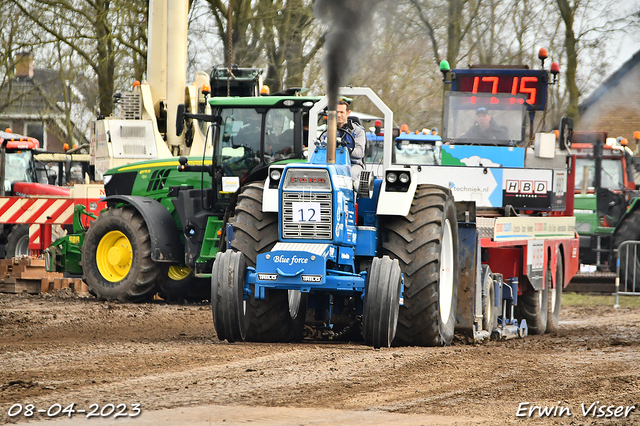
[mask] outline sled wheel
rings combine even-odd
[[[211,302],[214,324],[218,338],[222,340],[226,340],[231,343],[244,340],[246,336],[248,321],[246,313],[247,305],[244,296],[244,283],[246,272],[246,262],[242,253],[229,250],[217,255],[212,269],[211,286]]]
[[[547,326],[549,306],[549,288],[551,284],[550,271],[548,268],[547,270],[544,289],[536,291],[532,290],[518,297],[518,316],[526,319],[528,327],[529,334],[536,335],[541,335],[545,333]]]
[[[557,254],[557,261],[555,275],[556,284],[554,288],[551,288],[551,279],[547,280],[549,287],[549,298],[547,322],[547,326],[546,333],[554,333],[558,331],[559,327],[559,322],[561,310],[561,301],[564,284],[564,273],[563,262],[560,248]],[[549,267],[547,271],[549,277],[551,277],[551,271]]]
[[[385,256],[381,258],[374,258],[371,264],[365,292],[362,325],[362,333],[366,344],[371,345],[375,348],[389,347],[395,336],[397,327],[401,286],[401,271],[398,261]]]
[[[483,329],[490,333],[498,327],[498,317],[500,313],[500,308],[495,306],[495,288],[494,283],[489,266],[487,265],[482,265],[482,312],[483,316],[482,323]]]

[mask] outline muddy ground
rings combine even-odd
[[[133,403],[139,403],[142,413],[136,419],[153,418],[153,410],[178,407],[220,406],[219,414],[209,408],[208,420],[233,424],[257,419],[272,406],[272,423],[252,422],[256,424],[324,424],[367,424],[406,424],[386,417],[391,413],[412,414],[402,418],[423,419],[416,424],[500,425],[505,424],[640,424],[640,409],[610,420],[583,415],[581,404],[616,406],[640,407],[640,308],[586,307],[564,307],[559,333],[510,341],[466,344],[459,340],[447,348],[402,347],[376,350],[354,342],[305,341],[299,344],[230,344],[216,340],[209,305],[128,304],[107,302],[60,293],[56,295],[0,295],[0,423],[47,419],[47,413],[8,416],[10,408],[34,403],[36,409],[55,409],[75,403],[75,409],[89,409],[91,404],[127,404],[125,414],[131,414]],[[534,406],[565,408],[561,417],[518,416]],[[370,417],[345,417],[334,421],[328,411],[373,413],[386,420],[376,423]],[[285,421],[287,413],[299,413],[305,420]],[[86,418],[85,414],[74,413],[74,418]]]

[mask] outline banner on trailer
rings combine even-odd
[[[573,238],[575,234],[575,217],[571,216],[569,217],[502,217],[496,218],[494,226],[494,241],[505,241],[539,239],[562,238]]]

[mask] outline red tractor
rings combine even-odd
[[[71,193],[70,188],[60,187],[40,182],[37,164],[34,156],[39,146],[39,142],[35,138],[24,136],[6,131],[0,131],[0,182],[4,182],[0,187],[0,197],[38,197],[42,196],[63,197],[69,197]],[[0,245],[5,249],[0,248],[0,257],[9,258],[29,254],[29,225],[12,223],[20,212],[11,210],[8,199],[0,198]]]

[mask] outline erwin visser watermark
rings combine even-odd
[[[581,403],[578,410],[573,407],[566,405],[562,405],[562,402],[558,402],[557,405],[545,406],[532,405],[530,402],[523,402],[519,403],[516,417],[542,418],[543,417],[568,417],[577,416],[599,418],[625,418],[630,416],[636,409],[635,405],[628,406],[603,404],[599,401],[591,403]]]

